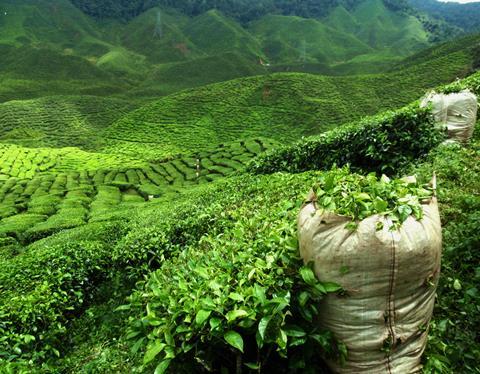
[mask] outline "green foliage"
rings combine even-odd
[[[480,29],[480,5],[476,3],[466,4],[460,4],[453,2],[440,2],[432,0],[409,0],[409,1],[413,7],[426,13],[436,18],[442,19],[466,32],[478,32]]]
[[[220,144],[217,148],[195,154],[190,157],[182,157],[148,164],[129,157],[99,153],[89,153],[73,148],[51,149],[40,148],[34,149],[20,147],[12,145],[0,145],[0,202],[2,209],[0,213],[0,233],[27,244],[63,230],[79,226],[89,222],[113,220],[153,198],[176,195],[183,188],[223,178],[243,169],[250,160],[260,153],[274,146],[274,142],[262,139],[254,139],[246,141]]]
[[[262,2],[239,1],[217,2],[217,9],[204,14],[213,2],[160,1],[187,14],[203,14],[192,18],[173,9],[162,8],[163,37],[155,37],[152,32],[159,15],[154,8],[128,23],[93,21],[65,0],[5,0],[0,7],[0,102],[0,141],[0,158],[0,372],[130,372],[138,369],[181,372],[217,370],[324,372],[320,355],[341,360],[346,348],[312,323],[317,315],[317,302],[329,292],[342,292],[337,285],[318,283],[311,269],[299,261],[294,222],[308,187],[320,180],[319,205],[356,219],[377,213],[393,215],[400,222],[412,214],[420,219],[418,196],[429,195],[420,186],[349,174],[345,171],[259,176],[242,174],[219,181],[242,170],[253,157],[269,149],[385,109],[394,109],[419,97],[425,90],[469,73],[478,63],[478,37],[469,37],[417,54],[382,75],[379,71],[427,42],[431,36],[400,2],[357,1],[286,1]],[[427,372],[476,372],[479,348],[476,335],[478,308],[478,138],[468,147],[439,147],[426,162],[412,170],[427,181],[435,170],[439,175],[445,242],[444,271],[426,359]],[[349,164],[358,172],[399,173],[442,141],[427,111],[411,106],[270,152],[249,166],[257,172],[300,171]],[[142,1],[101,2],[82,1],[90,14],[127,19],[146,10]],[[273,74],[226,82],[157,98],[179,90],[233,78],[265,74],[271,70],[296,69],[345,74],[361,71],[377,73],[369,76],[328,77],[305,74]],[[479,74],[439,89],[447,93],[469,88],[480,93]],[[346,198],[336,184],[340,183],[354,195]],[[241,25],[229,16],[255,21]],[[118,308],[128,294],[129,305]],[[258,57],[274,66],[261,66]],[[145,106],[144,99],[154,97],[155,101]]]
[[[135,351],[144,346],[143,369],[168,366],[196,371],[204,369],[213,370],[235,370],[236,365],[268,372],[284,361],[293,369],[304,369],[308,366],[320,370],[321,366],[312,366],[319,351],[335,356],[338,352],[329,334],[318,330],[312,322],[318,313],[317,302],[328,292],[338,292],[340,288],[332,284],[320,284],[309,267],[301,268],[296,237],[295,220],[306,180],[312,180],[310,175],[294,177],[286,176],[248,180],[232,180],[223,186],[215,191],[217,198],[221,196],[222,204],[212,204],[217,209],[223,209],[222,215],[217,216],[209,208],[199,217],[190,213],[186,219],[174,224],[185,236],[190,230],[193,235],[198,235],[198,229],[205,230],[198,241],[186,242],[167,257],[163,251],[164,260],[159,266],[129,299],[130,303],[121,308],[136,316],[146,310],[143,316],[134,318],[128,335]],[[206,227],[198,219],[204,215],[217,218]],[[157,236],[157,248],[165,247],[169,243]],[[131,232],[129,237],[139,239],[138,233]],[[243,196],[250,196],[248,201],[243,200]],[[125,245],[131,248],[130,239]],[[199,225],[188,224],[196,221]]]
[[[261,2],[222,2],[212,6],[211,2],[161,2],[162,37],[155,36],[159,7],[142,12],[160,2],[150,2],[145,7],[142,1],[126,2],[83,2],[89,13],[124,17],[121,8],[138,16],[127,23],[112,21],[106,22],[90,19],[66,0],[45,1],[9,0],[0,9],[0,51],[3,57],[0,63],[0,101],[37,98],[48,95],[121,95],[131,102],[139,99],[148,99],[213,82],[277,71],[321,72],[330,74],[375,73],[388,67],[421,48],[430,45],[428,33],[417,18],[400,10],[385,5],[381,0],[355,1],[327,1],[322,7],[316,2],[279,2],[272,9]],[[254,14],[255,22],[242,24],[231,18],[228,10],[247,18]],[[428,71],[443,76],[443,82],[460,75],[457,69],[447,76],[431,67]],[[178,11],[200,14],[193,19]],[[270,62],[271,66],[261,66],[259,59]],[[403,104],[415,99],[410,96]],[[186,79],[176,79],[180,75]]]
[[[203,243],[201,239],[206,233],[224,232],[228,227],[234,227],[234,218],[250,208],[247,198],[254,191],[261,192],[263,186],[272,182],[265,180],[235,180],[226,185],[200,188],[174,203],[163,202],[146,209],[129,227],[130,234],[121,239],[128,227],[120,221],[90,225],[77,229],[63,232],[46,240],[37,242],[26,249],[25,254],[3,261],[0,282],[2,292],[0,308],[3,342],[2,351],[6,352],[3,358],[8,361],[20,357],[30,357],[40,361],[58,349],[68,321],[72,316],[70,311],[78,310],[88,299],[89,290],[102,280],[114,275],[118,268],[135,265],[138,273],[147,263],[160,265],[170,258],[174,259],[183,252],[183,248]],[[277,178],[275,186],[285,193],[294,194],[299,198],[298,193],[287,184],[288,178]],[[258,216],[253,224],[263,226],[263,216]],[[279,216],[284,214],[284,206],[277,206]],[[304,183],[304,177],[295,182],[298,187]],[[288,232],[290,238],[294,232],[291,226]],[[294,206],[290,206],[290,214],[294,214]],[[217,200],[223,195],[221,205]],[[283,285],[283,275],[278,281]],[[191,204],[192,200],[198,201],[196,205]],[[236,195],[228,191],[239,191]]]
[[[455,77],[461,69],[465,73],[466,55],[448,53],[431,62],[418,64],[389,74],[351,77],[330,77],[305,74],[276,74],[240,79],[212,85],[171,95],[146,105],[122,118],[106,129],[104,133],[108,145],[102,149],[106,152],[122,152],[127,154],[152,153],[152,143],[156,145],[154,157],[166,157],[181,153],[190,153],[210,147],[212,143],[218,143],[261,136],[288,143],[300,138],[329,130],[337,125],[352,121],[382,110],[397,108],[416,99],[428,88],[445,82],[446,77]],[[432,64],[438,68],[432,70]]]
[[[426,373],[476,373],[478,369],[478,357],[480,350],[477,333],[480,296],[478,292],[479,270],[478,265],[480,261],[477,250],[480,240],[478,231],[480,199],[478,192],[480,188],[478,175],[480,171],[478,161],[480,154],[480,125],[476,125],[475,138],[467,148],[456,145],[443,145],[433,152],[424,164],[412,168],[408,171],[427,181],[431,176],[432,170],[436,170],[439,183],[438,196],[443,227],[444,243],[442,274],[438,291],[438,297],[426,357]]]
[[[31,100],[13,101],[0,104],[0,142],[22,145],[28,147],[79,147],[85,150],[97,150],[101,144],[101,131],[136,107],[132,102],[110,98],[102,98],[91,96],[78,96],[74,97],[62,96],[57,96]]]
[[[315,194],[313,202],[318,209],[335,213],[350,218],[353,224],[375,214],[383,215],[390,218],[394,224],[393,228],[398,227],[412,214],[419,221],[423,218],[422,202],[427,201],[432,197],[433,193],[427,186],[422,186],[416,181],[404,179],[392,180],[384,175],[380,179],[374,174],[363,176],[350,173],[349,167],[341,169],[336,169],[321,175],[320,179],[313,189]]]
[[[91,288],[103,277],[108,276],[108,271],[98,272],[109,265],[108,256],[111,246],[124,229],[120,224],[114,222],[95,226],[93,231],[83,230],[76,233],[64,234],[62,238],[52,245],[38,246],[19,256],[2,261],[2,273],[0,277],[0,330],[2,338],[0,340],[0,360],[12,361],[26,354],[36,360],[42,360],[52,354],[59,355],[59,342],[56,338],[65,332],[65,324],[69,314],[78,309],[89,297]]]
[[[249,172],[260,173],[272,173],[280,171],[293,172],[300,172],[308,170],[324,170],[336,165],[341,166],[349,164],[354,170],[374,171],[380,173],[392,173],[400,167],[425,155],[432,149],[439,144],[444,137],[441,130],[435,127],[433,119],[428,109],[419,109],[417,104],[413,104],[396,112],[390,112],[371,118],[366,118],[359,122],[343,126],[319,136],[304,139],[294,145],[276,149],[266,153],[253,160],[248,167]]]
[[[197,15],[212,9],[217,9],[229,15],[237,18],[243,21],[248,21],[254,18],[264,15],[268,12],[281,12],[287,14],[294,14],[305,17],[320,17],[326,15],[329,10],[336,6],[341,4],[348,5],[352,5],[359,2],[354,0],[323,0],[319,3],[318,1],[289,2],[280,0],[263,0],[259,1],[243,0],[232,0],[221,2],[217,2],[210,0],[204,1],[186,0],[182,1],[162,0],[150,1],[142,0],[114,2],[109,0],[96,1],[88,0],[72,0],[73,3],[88,14],[102,18],[114,18],[129,19],[135,17],[142,11],[156,5],[161,5],[173,7],[188,15]]]
[[[444,93],[449,93],[458,92],[462,90],[467,89],[474,93],[474,94],[479,95],[480,93],[480,71],[462,80],[458,80],[452,83],[441,88],[440,91]]]

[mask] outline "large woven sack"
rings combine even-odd
[[[436,198],[423,205],[424,216],[421,222],[410,216],[398,231],[390,231],[393,222],[383,216],[376,215],[363,220],[355,231],[345,228],[350,219],[330,212],[317,210],[315,204],[316,196],[311,192],[307,203],[300,212],[298,223],[301,256],[306,263],[314,262],[314,271],[321,282],[336,282],[345,289],[345,294],[331,294],[321,301],[319,323],[321,328],[331,331],[339,341],[345,343],[348,349],[348,360],[343,366],[333,361],[328,364],[334,373],[389,373],[406,374],[421,372],[421,358],[426,345],[429,322],[431,318],[440,271],[442,242],[441,225]],[[378,222],[383,223],[383,228],[378,231]]]
[[[422,101],[421,106],[424,107],[431,104],[434,116],[437,123],[447,127],[448,135],[449,139],[456,142],[465,143],[472,137],[477,117],[478,105],[476,95],[467,90],[458,93],[446,94],[429,93]]]

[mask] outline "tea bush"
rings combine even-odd
[[[388,179],[385,175],[380,181],[375,175],[363,176],[351,174],[347,167],[322,174],[276,175],[250,180],[255,183],[252,187],[231,180],[228,184],[234,195],[249,194],[250,199],[227,210],[198,241],[177,249],[177,255],[160,263],[159,267],[130,298],[130,303],[121,308],[135,314],[139,308],[147,308],[142,318],[132,318],[131,337],[134,352],[146,345],[142,371],[154,363],[160,373],[172,365],[178,371],[186,365],[191,371],[228,369],[232,373],[237,365],[263,372],[286,369],[276,365],[286,365],[292,370],[319,372],[322,365],[309,355],[320,352],[339,359],[346,353],[344,347],[326,332],[317,330],[314,321],[318,314],[317,303],[327,292],[341,292],[341,288],[333,284],[320,284],[309,267],[303,267],[299,258],[295,222],[302,199],[298,192],[308,189],[309,181],[315,182],[319,208],[335,211],[356,220],[375,214],[388,214],[400,224],[411,214],[421,219],[420,199],[431,197],[432,193],[415,182]]]
[[[366,176],[351,173],[347,166],[342,169],[335,169],[320,176],[319,181],[313,188],[314,195],[312,201],[318,209],[334,212],[339,215],[350,218],[351,222],[347,226],[352,229],[356,229],[356,222],[363,220],[375,214],[384,215],[390,218],[395,227],[399,227],[411,214],[418,220],[423,218],[422,202],[427,201],[434,195],[430,186],[422,186],[415,180],[404,179],[392,180],[385,175],[379,178],[373,173]]]
[[[398,169],[424,156],[438,145],[444,138],[444,134],[433,125],[433,120],[428,110],[418,108],[418,104],[414,103],[400,110],[393,112],[387,112],[379,116],[365,118],[359,122],[339,127],[333,130],[315,137],[305,138],[293,145],[275,149],[259,156],[248,165],[247,170],[253,173],[266,174],[281,171],[296,173],[309,170],[323,170],[328,169],[333,165],[342,166],[348,164],[355,170],[395,173]],[[480,73],[476,73],[468,77],[437,89],[439,92],[450,93],[468,89],[475,93],[480,95]]]
[[[148,203],[138,200],[141,185],[160,186],[156,184],[162,178],[174,184],[174,173],[189,179],[185,166],[193,161],[189,156],[161,167],[95,170],[50,174],[37,173],[27,180],[0,175],[1,217],[0,262],[0,372],[35,372],[45,361],[55,368],[66,346],[75,347],[68,338],[72,322],[88,308],[99,285],[106,286],[120,275],[135,281],[151,271],[118,313],[131,319],[129,336],[138,369],[184,371],[217,369],[307,372],[306,364],[318,373],[323,371],[318,352],[338,359],[346,354],[344,347],[327,333],[314,329],[315,303],[328,292],[342,292],[336,285],[319,283],[298,258],[295,237],[295,216],[309,187],[319,180],[321,172],[261,176],[243,175],[206,185],[197,186],[173,199],[169,196]],[[425,370],[432,372],[476,372],[478,359],[478,250],[478,170],[479,151],[477,127],[475,140],[466,148],[456,146],[440,147],[422,164],[410,169],[428,181],[434,171],[438,171],[445,244],[444,271],[439,290],[439,302],[432,326]],[[429,112],[412,107],[342,128],[319,138],[303,141],[308,147],[292,147],[292,171],[350,163],[355,171],[399,172],[398,167],[412,161],[436,145],[443,136],[433,128]],[[262,149],[259,144],[250,142],[204,156],[206,169],[219,172],[233,169],[229,163]],[[17,239],[26,234],[37,240],[57,224],[63,224],[71,213],[90,221],[81,227],[64,231],[21,248]],[[470,87],[478,92],[478,75],[443,89],[452,90]],[[272,156],[273,166],[266,171],[291,167]],[[33,170],[34,157],[12,169]],[[70,196],[89,211],[73,206]],[[386,211],[380,203],[370,211]],[[362,206],[362,196],[358,195],[356,209]],[[91,200],[99,213],[92,216]],[[417,202],[405,204],[414,212]],[[212,180],[224,174],[211,173]],[[361,218],[361,210],[352,216]],[[91,223],[97,219],[109,222]]]
[[[447,93],[458,92],[465,89],[469,89],[478,96],[480,93],[480,72],[477,72],[464,79],[456,81],[448,85],[443,86],[439,90],[440,92]]]
[[[443,228],[444,244],[442,271],[439,284],[438,295],[426,356],[425,373],[478,373],[478,358],[480,354],[480,345],[478,339],[478,332],[480,296],[478,289],[480,277],[480,258],[478,250],[480,243],[479,226],[480,228],[480,180],[478,176],[480,172],[480,123],[476,126],[474,138],[469,146],[463,147],[454,144],[440,147],[432,153],[424,164],[410,168],[409,173],[415,173],[424,180],[431,178],[432,171],[436,171],[439,184],[438,195]]]
[[[425,155],[442,141],[444,137],[441,130],[435,127],[433,119],[428,109],[420,109],[417,104],[413,104],[396,112],[388,112],[378,116],[366,118],[358,123],[354,123],[340,127],[316,137],[302,139],[294,145],[276,149],[261,155],[250,163],[247,169],[251,172],[266,174],[281,171],[295,173],[310,170],[323,170],[328,169],[334,165],[342,166],[349,164],[353,170],[373,171],[383,173],[393,173],[401,166],[413,161]]]
[[[166,259],[130,299],[130,303],[121,308],[141,315],[145,305],[148,312],[141,318],[133,318],[129,338],[134,338],[133,349],[137,351],[146,345],[143,370],[153,365],[160,373],[171,365],[179,370],[220,370],[240,368],[262,370],[272,369],[281,362],[288,363],[292,369],[306,370],[307,365],[318,360],[318,349],[333,356],[345,353],[343,345],[336,345],[329,333],[317,329],[313,321],[318,312],[316,305],[325,293],[341,291],[335,284],[320,284],[309,267],[303,267],[299,258],[296,234],[296,217],[307,185],[313,181],[314,175],[289,176],[277,175],[270,178],[259,178],[231,180],[224,192],[216,189],[216,196],[221,198],[224,210],[213,227],[207,230],[200,240],[178,248],[176,256]],[[230,195],[235,196],[237,204],[224,206],[231,199]],[[240,197],[251,196],[247,201]]]
[[[204,183],[226,177],[244,168],[246,163],[257,154],[273,146],[274,142],[263,139],[252,139],[248,140],[220,144],[208,150],[189,156],[179,157],[148,164],[142,161],[131,162],[130,158],[86,152],[73,148],[63,148],[48,152],[44,149],[26,148],[12,145],[6,146],[0,145],[0,167],[4,174],[0,180],[0,235],[7,235],[19,239],[22,243],[27,244],[64,230],[80,226],[88,222],[108,221],[120,215],[154,197],[174,196],[186,187]],[[42,167],[48,161],[49,168]]]
[[[21,255],[1,260],[0,289],[0,359],[8,361],[25,356],[41,359],[52,352],[58,354],[59,344],[55,337],[64,333],[66,320],[74,315],[90,296],[90,292],[99,280],[109,276],[111,268],[108,256],[112,245],[125,229],[119,222],[112,222],[93,226],[74,232],[65,233],[57,239],[42,245],[40,241],[34,247],[26,249]]]
[[[0,288],[0,327],[2,331],[0,342],[0,356],[6,360],[18,359],[19,357],[41,359],[59,349],[59,340],[65,333],[65,326],[87,301],[89,292],[98,282],[130,267],[132,274],[137,275],[150,266],[158,266],[166,259],[179,254],[184,247],[197,242],[207,231],[222,230],[233,221],[223,212],[230,206],[234,206],[247,197],[247,189],[241,194],[223,194],[222,203],[217,201],[224,190],[230,187],[221,183],[218,187],[202,186],[176,201],[165,200],[145,205],[141,215],[131,210],[119,219],[103,223],[92,223],[74,230],[69,230],[32,244],[17,256],[1,259]],[[127,225],[127,216],[134,222]]]

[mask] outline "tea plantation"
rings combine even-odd
[[[232,0],[228,2],[166,1],[4,0],[0,6],[0,374],[52,373],[329,373],[326,360],[342,362],[349,357],[348,347],[331,332],[318,328],[319,302],[331,293],[347,298],[348,292],[335,283],[318,281],[311,267],[300,260],[296,218],[312,186],[326,193],[318,202],[322,208],[352,218],[347,227],[354,230],[359,220],[374,214],[385,214],[399,226],[409,217],[421,218],[420,200],[435,194],[428,182],[436,174],[444,242],[442,274],[426,352],[423,357],[424,374],[479,373],[480,277],[480,121],[471,141],[464,145],[445,143],[446,131],[435,124],[431,108],[420,108],[418,100],[430,90],[449,93],[468,89],[480,96],[480,36],[470,35],[447,41],[462,31],[445,21],[420,13],[403,1],[372,0],[301,2]],[[418,177],[414,184],[400,179],[408,174]]]
[[[469,146],[440,145],[444,135],[434,128],[428,113],[413,104],[404,109],[351,124],[320,137],[305,140],[286,148],[262,139],[227,143],[220,147],[169,160],[139,164],[125,156],[94,154],[88,162],[67,163],[61,149],[52,154],[12,145],[3,147],[1,194],[2,200],[0,298],[2,370],[13,372],[155,371],[194,372],[201,370],[233,370],[238,364],[247,370],[311,370],[326,372],[317,351],[336,359],[348,354],[343,345],[327,332],[316,331],[312,322],[317,312],[315,304],[326,293],[339,291],[338,285],[316,282],[310,269],[299,264],[295,225],[296,215],[308,189],[325,174],[305,170],[348,163],[359,172],[384,171],[391,175],[416,174],[426,182],[435,171],[438,175],[445,241],[444,276],[441,282],[438,305],[425,358],[426,372],[474,372],[479,348],[476,341],[478,261],[474,250],[478,245],[478,132]],[[257,173],[281,170],[282,164],[272,163],[278,152],[291,153],[295,163],[288,163],[290,173],[251,175],[242,173],[246,165]],[[480,93],[479,74],[441,89],[449,93],[466,87]],[[331,157],[319,156],[320,163],[311,164],[326,140]],[[380,143],[390,147],[374,148],[384,131],[391,134]],[[364,154],[379,162],[361,162]],[[251,158],[273,147],[271,151],[250,162]],[[79,157],[89,153],[77,150]]]
[[[121,156],[98,153],[88,153],[75,148],[48,149],[42,148],[25,148],[12,145],[0,145],[0,205],[2,209],[0,216],[0,236],[8,243],[18,241],[24,244],[29,243],[65,229],[81,226],[88,222],[112,220],[115,216],[127,213],[139,203],[173,194],[185,187],[213,181],[225,177],[245,168],[246,164],[254,157],[276,144],[268,140],[252,139],[252,140],[224,144],[215,149],[196,153],[190,157],[179,157],[164,162],[148,163]]]

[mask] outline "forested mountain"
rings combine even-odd
[[[460,4],[455,2],[443,2],[436,0],[408,0],[411,6],[430,15],[430,16],[444,20],[450,24],[455,26],[467,32],[480,32],[480,3],[478,2],[464,4]]]
[[[315,18],[327,16],[333,8],[340,6],[350,9],[360,4],[363,0],[246,0],[228,0],[224,1],[214,0],[124,0],[117,1],[113,0],[72,0],[73,3],[88,14],[95,17],[129,19],[134,18],[144,11],[156,6],[167,6],[178,10],[185,14],[194,16],[216,8],[225,14],[243,21],[249,21],[271,13],[289,15],[295,15],[308,18]],[[386,6],[395,11],[408,9],[407,0],[382,0]]]
[[[74,94],[77,86],[73,81],[82,76],[95,77],[87,94],[121,92],[140,85],[142,93],[148,96],[164,95],[181,89],[245,76],[285,71],[320,73],[332,75],[377,72],[388,68],[402,59],[455,32],[445,32],[445,25],[417,15],[402,1],[382,0],[288,1],[281,0],[181,1],[162,0],[112,1],[64,0],[5,0],[0,5],[0,48],[5,51],[4,60],[0,62],[0,74],[10,79],[0,89],[0,98],[36,97],[40,89]],[[16,80],[22,71],[41,74],[43,80],[31,82],[28,90],[18,90],[26,83]],[[58,71],[68,75],[71,81],[68,85],[55,82]],[[178,74],[186,79],[174,79]]]

